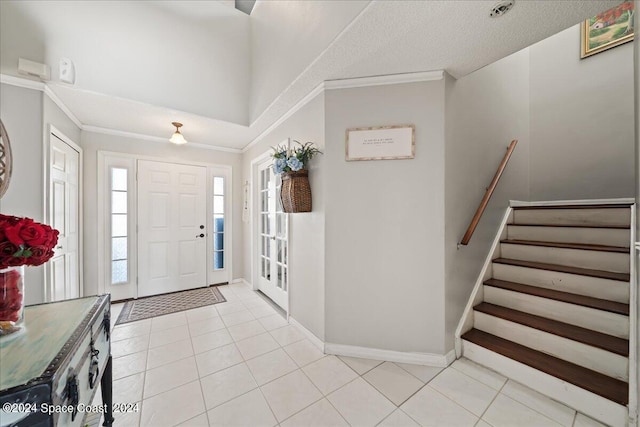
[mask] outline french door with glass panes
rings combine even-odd
[[[258,166],[258,184],[259,192],[258,196],[259,214],[258,237],[259,241],[258,264],[258,288],[272,300],[286,311],[288,310],[288,215],[282,211],[279,195],[281,181],[280,176],[274,174],[271,165],[271,160],[269,159]]]

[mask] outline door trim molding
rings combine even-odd
[[[99,293],[112,293],[112,301],[122,299],[119,295],[115,295],[109,284],[110,276],[106,273],[110,271],[106,257],[109,252],[107,243],[111,237],[111,228],[108,222],[111,212],[107,212],[106,199],[110,192],[108,168],[115,166],[127,168],[131,175],[128,179],[128,185],[132,186],[128,190],[128,194],[131,194],[132,200],[127,202],[128,211],[135,215],[137,206],[137,189],[135,176],[137,163],[135,159],[116,155],[106,155],[98,150],[97,178],[98,186],[96,194],[97,218],[97,256],[98,262],[96,267],[97,275],[97,289]],[[130,243],[128,256],[130,277],[127,286],[136,286],[137,276],[137,232],[130,236]],[[129,229],[134,230],[136,221],[132,216],[127,223]],[[137,298],[137,286],[132,298]]]
[[[55,136],[73,149],[79,153],[78,164],[78,251],[79,296],[84,297],[84,187],[84,161],[82,148],[53,125],[48,123],[46,133],[43,139],[43,192],[44,196],[43,205],[43,217],[46,223],[51,223],[51,175],[50,161],[51,137]],[[47,302],[51,301],[51,295],[48,280],[51,268],[50,263],[44,263],[44,279],[43,283],[44,289],[44,301]]]
[[[251,239],[250,241],[251,259],[251,273],[250,282],[254,291],[258,289],[258,279],[257,275],[259,270],[257,265],[258,261],[257,253],[258,243],[258,228],[259,214],[256,209],[259,205],[258,194],[258,184],[259,175],[257,172],[258,165],[268,159],[271,153],[270,151],[266,151],[256,157],[251,161],[250,174],[250,186],[251,190],[249,199]]]

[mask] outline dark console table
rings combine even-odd
[[[25,330],[13,336],[1,337],[0,342],[0,426],[82,426],[86,415],[98,412],[103,415],[105,427],[112,425],[112,379],[110,337],[110,295],[102,295],[25,307]],[[90,405],[100,383],[104,405]]]

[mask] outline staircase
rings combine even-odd
[[[632,206],[628,204],[540,206],[513,207],[509,212],[481,279],[478,283],[459,329],[463,355],[605,423],[616,426],[624,426],[629,424],[629,381],[630,285],[631,259],[630,254]]]

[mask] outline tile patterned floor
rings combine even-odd
[[[462,358],[446,369],[363,359],[325,355],[314,346],[299,329],[291,325],[263,298],[241,283],[220,287],[228,302],[118,326],[113,330],[114,403],[139,403],[139,412],[116,414],[116,426],[245,426],[249,427],[366,426],[476,426],[480,427],[543,426],[600,426],[597,422],[500,375]],[[112,320],[116,318],[121,305],[113,306]]]

